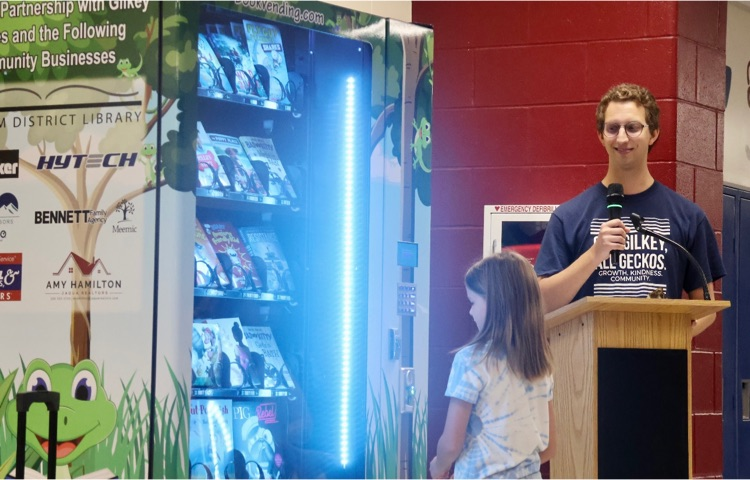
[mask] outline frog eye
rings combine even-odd
[[[28,380],[26,387],[26,391],[51,391],[51,381],[49,375],[47,371],[42,369],[34,371],[29,375]]]
[[[75,399],[85,401],[92,401],[96,399],[98,387],[94,374],[90,371],[86,370],[80,370],[75,376],[72,383],[72,390],[71,394]]]

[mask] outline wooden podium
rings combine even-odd
[[[692,474],[691,363],[691,320],[729,308],[729,301],[682,300],[599,297],[586,297],[546,315],[545,320],[554,360],[554,405],[558,448],[550,466],[550,478],[689,478]]]

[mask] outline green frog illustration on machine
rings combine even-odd
[[[100,373],[96,364],[90,360],[83,360],[74,366],[65,363],[50,365],[44,360],[38,358],[29,362],[19,392],[44,390],[60,392],[60,406],[58,414],[57,478],[71,478],[70,464],[87,450],[107,438],[114,430],[117,420],[116,406],[108,397],[102,385]],[[39,455],[43,460],[48,461],[49,435],[48,415],[44,404],[35,404],[30,407],[27,417],[26,445]],[[6,412],[6,424],[13,436],[17,437],[18,416],[15,399],[8,404]],[[88,473],[102,473],[97,478],[113,478],[112,472],[106,470]]]

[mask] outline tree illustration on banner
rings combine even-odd
[[[117,204],[116,211],[122,213],[122,221],[127,221],[127,214],[133,214],[135,210],[134,204],[125,200],[122,200]]]
[[[195,177],[194,140],[196,133],[195,73],[197,55],[193,38],[195,34],[186,17],[171,2],[164,5],[161,26],[156,9],[149,9],[153,15],[136,10],[120,11],[79,12],[80,3],[70,15],[32,15],[13,19],[13,29],[39,30],[44,26],[62,31],[72,25],[127,25],[127,38],[107,37],[62,41],[15,43],[0,43],[0,55],[40,58],[58,55],[88,54],[93,55],[114,54],[117,59],[116,63],[46,68],[8,70],[0,81],[0,102],[5,108],[0,114],[0,121],[11,112],[26,118],[43,113],[45,105],[67,104],[67,111],[74,112],[78,119],[93,119],[117,111],[139,118],[137,122],[121,123],[105,132],[89,133],[85,120],[62,127],[29,122],[27,142],[40,155],[18,159],[24,174],[33,176],[57,196],[62,210],[104,211],[106,219],[117,211],[125,221],[134,210],[132,199],[165,184],[178,191],[191,191]],[[91,295],[83,293],[71,300],[71,365],[90,358],[91,338]],[[96,262],[97,241],[105,222],[68,223],[71,252],[90,264]],[[86,160],[105,152],[130,152],[101,162],[120,162],[115,168],[87,168]],[[131,167],[133,163],[144,169],[143,185],[115,181],[124,172],[123,163]],[[173,130],[163,131],[159,148],[145,139],[153,137],[160,120],[168,116],[175,120],[171,123]],[[0,149],[19,148],[9,144],[8,129],[0,129]],[[57,170],[58,162],[68,161],[76,163],[66,170]],[[73,182],[55,173],[75,170]],[[73,269],[75,282],[84,281],[81,269]],[[113,192],[123,185],[130,185],[130,191]],[[117,199],[104,204],[105,193],[110,198],[115,194]],[[39,167],[41,158],[46,159],[45,169]],[[160,34],[170,40],[160,43]],[[101,108],[116,103],[117,107]]]

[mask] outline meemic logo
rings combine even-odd
[[[0,152],[0,178],[19,178],[19,150],[4,150]]]
[[[118,220],[116,224],[112,226],[112,232],[116,234],[125,233],[137,233],[137,226],[131,224],[132,218],[130,218],[135,212],[135,205],[126,199],[122,199],[116,206],[115,211],[122,215],[122,219]],[[125,221],[126,225],[120,225]]]

